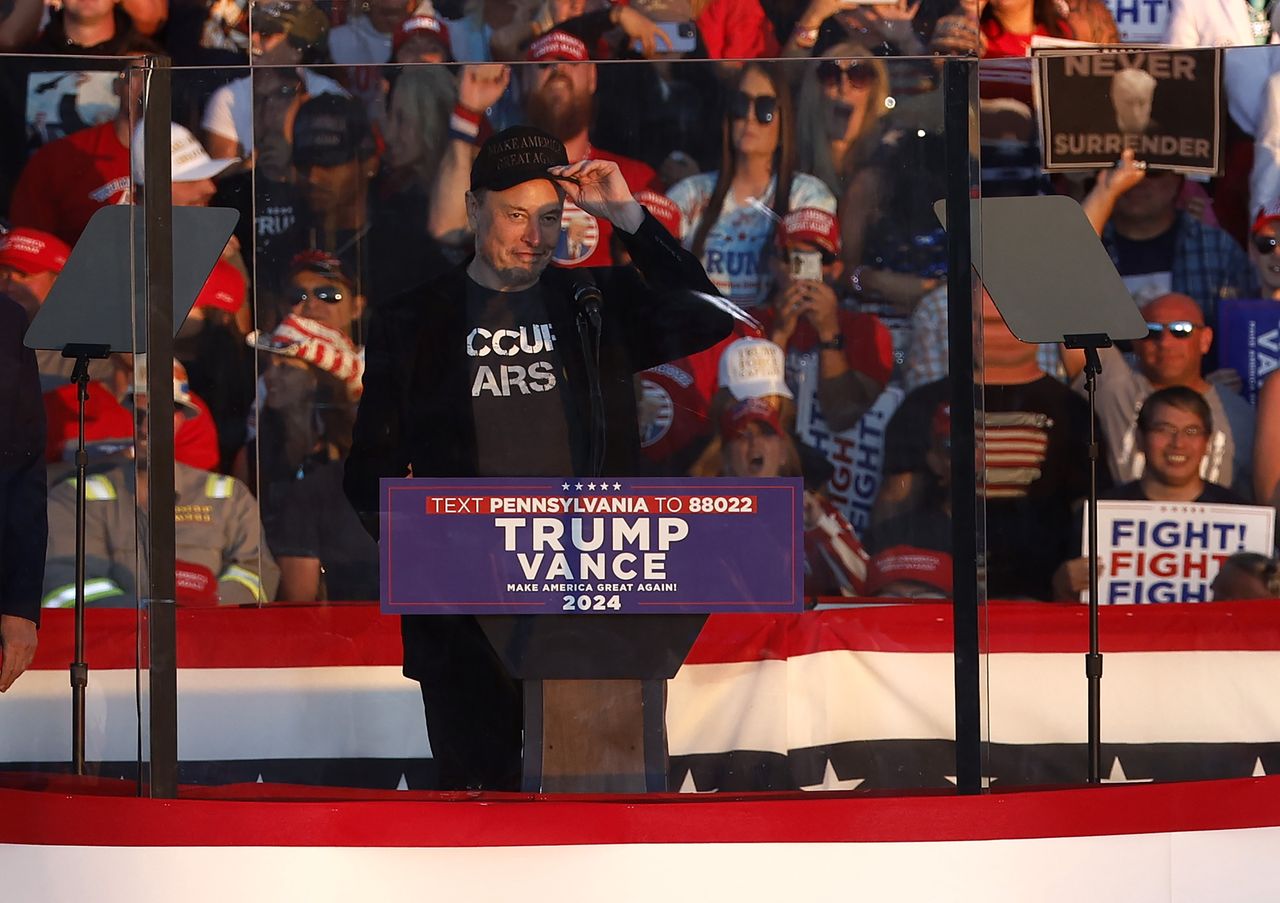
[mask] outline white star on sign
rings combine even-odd
[[[569,483],[566,482],[562,484],[562,490],[563,490],[567,491],[570,487]]]
[[[799,789],[808,791],[823,790],[852,790],[856,788],[866,780],[861,778],[840,779],[834,769],[832,762],[829,758],[826,763],[822,781],[818,784],[803,786]]]
[[[596,486],[597,485],[593,482],[588,484],[588,489],[591,490],[595,490]]]
[[[575,485],[575,489],[579,491],[583,489],[583,484],[579,482]]]
[[[615,482],[613,486],[614,490],[621,490],[623,485],[619,482]]]
[[[1137,783],[1152,782],[1154,778],[1128,778],[1125,773],[1119,758],[1117,756],[1114,761],[1109,777],[1102,779],[1101,783],[1105,784],[1116,783]]]

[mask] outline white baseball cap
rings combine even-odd
[[[190,131],[177,123],[171,123],[171,182],[194,182],[215,177],[237,162],[238,158],[213,159]],[[143,184],[142,122],[134,130],[132,149],[133,177],[135,184]]]
[[[719,385],[728,389],[736,400],[771,395],[795,398],[785,381],[785,355],[781,347],[764,338],[746,337],[733,342],[724,350],[719,363]]]

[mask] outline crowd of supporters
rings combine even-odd
[[[652,475],[803,476],[807,596],[949,596],[951,492],[945,235],[931,208],[945,190],[941,118],[944,57],[1022,58],[1036,36],[1112,45],[1122,38],[1103,0],[923,0],[865,4],[826,0],[543,0],[368,0],[356,6],[322,0],[13,0],[0,26],[0,49],[38,55],[0,58],[0,113],[7,121],[0,161],[0,289],[34,315],[94,212],[134,199],[141,184],[136,128],[143,80],[117,58],[162,52],[173,60],[172,189],[175,204],[237,207],[242,219],[177,340],[180,592],[189,604],[376,598],[377,550],[342,492],[342,469],[361,392],[362,348],[370,312],[410,297],[415,286],[467,258],[473,238],[464,199],[477,146],[494,130],[527,121],[563,140],[571,160],[615,160],[639,201],[701,260],[715,287],[744,313],[736,335],[710,351],[635,376],[646,465]],[[982,87],[981,132],[991,159],[984,194],[1071,193],[1080,200],[1151,326],[1150,336],[1109,354],[1099,388],[1104,497],[1278,504],[1280,383],[1267,382],[1255,407],[1240,395],[1241,375],[1218,365],[1213,329],[1223,299],[1280,297],[1280,153],[1280,81],[1270,84],[1280,60],[1264,47],[1226,68],[1227,170],[1208,183],[1144,166],[1129,152],[1096,176],[1051,181],[1041,174],[1028,87],[996,79]],[[1088,485],[1087,415],[1075,353],[1019,343],[984,293],[982,417],[988,592],[993,598],[1073,599],[1088,578],[1079,558],[1079,505]],[[132,362],[123,354],[94,368],[88,431],[95,453],[89,486],[92,601],[130,600],[134,551],[118,538],[135,490],[127,473],[136,408]],[[49,436],[51,545],[45,604],[65,604],[76,399],[63,360],[41,357]],[[554,263],[567,267],[627,263],[608,225],[568,202]],[[1273,43],[1270,21],[1255,22],[1246,39],[1173,0],[1168,37],[1180,44]]]

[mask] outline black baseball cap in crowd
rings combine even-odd
[[[532,126],[513,126],[491,136],[482,146],[471,168],[471,190],[484,189],[501,191],[530,180],[556,178],[547,172],[549,167],[568,165],[567,153],[562,142],[545,132]]]
[[[320,94],[309,99],[299,108],[294,125],[292,160],[295,166],[336,166],[356,159],[365,160],[377,150],[362,102],[357,99],[337,94]]]

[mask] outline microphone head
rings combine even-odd
[[[600,304],[603,300],[602,294],[591,273],[584,271],[575,276],[573,283],[573,297],[576,304]]]

